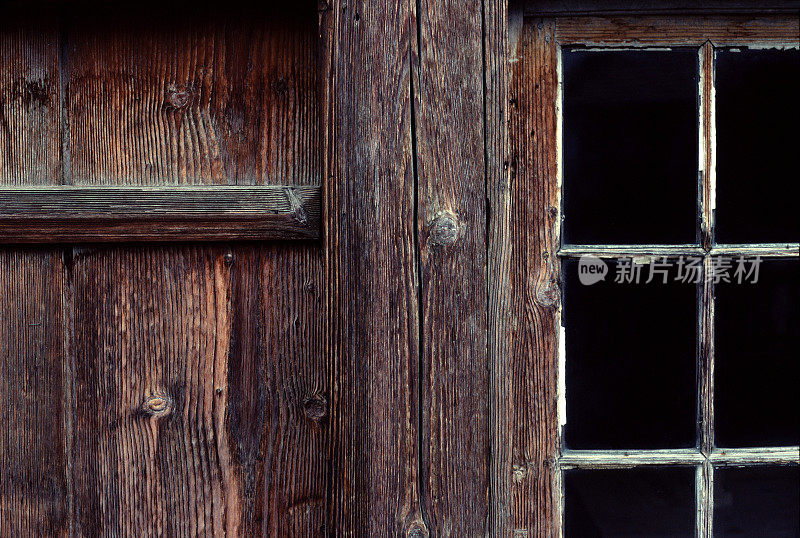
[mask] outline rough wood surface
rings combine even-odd
[[[481,2],[474,0],[419,3],[418,36],[412,43],[412,60],[417,182],[417,227],[420,266],[422,427],[421,432],[423,497],[429,533],[435,536],[485,535],[488,515],[488,373],[486,351],[486,213],[483,115],[484,109]]]
[[[759,15],[741,16],[709,16],[697,17],[675,16],[649,17],[560,17],[557,22],[556,39],[560,44],[645,46],[662,45],[692,45],[699,46],[709,40],[714,46],[726,46],[755,44],[763,46],[784,46],[788,43],[797,43],[800,30],[797,17]]]
[[[67,445],[69,430],[64,407],[69,389],[69,373],[65,368],[65,336],[69,331],[60,249],[0,248],[0,399],[6,407],[0,418],[0,536],[66,536],[69,530],[69,493]],[[35,26],[4,18],[0,23],[0,186],[30,183],[56,185],[61,182],[59,126],[59,104],[58,37],[50,21],[39,21]]]
[[[67,246],[63,252],[16,247],[0,252],[0,394],[14,409],[4,416],[0,449],[0,535],[211,534],[298,536],[327,534],[326,511],[329,384],[329,358],[322,354],[323,278],[321,249],[315,244],[249,244],[206,246],[88,248]],[[286,17],[193,18],[149,26],[138,21],[67,20],[58,35],[1,26],[0,37],[0,183],[19,186],[66,184],[142,186],[170,184],[269,185],[280,179],[315,195],[322,173],[322,141],[318,98],[318,14],[312,9]]]
[[[724,13],[735,14],[756,12],[767,13],[796,13],[800,7],[798,0],[766,0],[755,3],[747,0],[717,0],[713,3],[700,0],[639,0],[635,1],[625,0],[523,0],[526,15],[541,16],[553,16],[569,14],[622,14],[626,15],[663,14],[673,13],[699,15],[710,13]]]
[[[271,183],[296,175],[308,177],[312,168],[306,156],[317,132],[298,128],[316,121],[316,14],[309,9],[287,15],[193,18],[165,22],[149,19],[120,20],[109,26],[97,23],[77,24],[69,30],[68,62],[69,68],[69,116],[72,174],[77,182],[112,184],[123,178],[142,184],[166,181],[173,183],[219,183],[226,184]]]
[[[328,318],[325,352],[334,367],[332,371],[329,526],[332,532],[357,536],[389,535],[428,536],[420,495],[419,444],[419,306],[415,246],[414,183],[412,133],[410,43],[416,27],[411,2],[336,1],[332,2],[334,51],[331,76],[329,169],[326,196],[326,310]]]
[[[108,407],[99,411],[79,401],[74,445],[75,523],[90,534],[126,530],[136,534],[165,533],[265,535],[319,535],[325,532],[326,459],[328,398],[327,358],[320,352],[323,292],[321,251],[315,245],[233,245],[229,246],[76,250],[73,259],[79,378],[90,394],[102,394]],[[300,19],[225,21],[209,32],[205,26],[120,32],[74,29],[70,35],[72,173],[85,184],[214,183],[218,184],[273,183],[276,175],[295,185],[314,185],[321,176],[320,128],[316,100],[316,13]],[[108,420],[100,439],[85,423]],[[161,395],[170,412],[157,409],[162,403],[147,399]]]
[[[508,352],[509,335],[507,322],[512,303],[509,291],[511,242],[509,232],[511,224],[510,211],[513,201],[511,196],[509,143],[507,134],[510,58],[515,55],[519,26],[522,22],[521,13],[510,11],[507,2],[484,2],[485,126],[486,189],[487,209],[487,348],[489,415],[489,449],[491,453],[489,471],[489,507],[488,532],[490,536],[513,536],[514,515],[520,516],[519,497],[514,496],[515,487],[512,478],[512,452],[509,438],[512,432],[513,411],[508,405],[511,383],[510,367],[512,359]]]
[[[71,187],[67,186],[0,188],[0,242],[69,242],[228,240],[255,239],[266,240],[315,239],[320,237],[320,188],[312,186],[289,186],[274,185],[253,187]]]
[[[492,363],[495,395],[497,424],[492,426],[496,438],[492,447],[505,446],[494,458],[498,460],[497,492],[501,499],[495,501],[494,532],[503,535],[551,536],[557,533],[557,503],[560,492],[555,491],[555,460],[558,454],[557,380],[560,286],[558,225],[560,216],[556,138],[558,93],[557,56],[553,21],[532,20],[522,27],[519,36],[510,33],[509,46],[512,61],[508,105],[510,154],[508,184],[494,185],[495,195],[501,202],[497,211],[492,212],[493,237],[505,233],[505,241],[493,246],[492,269],[499,286],[492,293],[506,294],[508,298],[495,300],[491,315],[496,318],[493,329],[495,359]],[[508,28],[517,31],[512,20]]]
[[[60,183],[61,172],[59,78],[59,36],[54,23],[47,20],[39,21],[35,24],[18,24],[13,20],[0,20],[0,184],[47,184]]]
[[[66,444],[67,431],[63,421],[63,405],[66,391],[64,365],[64,348],[63,283],[60,254],[49,250],[10,251],[3,249],[0,253],[0,398],[6,407],[0,418],[0,536],[66,536],[68,529],[68,495]]]

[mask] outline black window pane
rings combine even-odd
[[[714,535],[728,537],[800,537],[800,474],[797,466],[781,467],[725,468],[715,470],[714,483]]]
[[[798,181],[800,170],[800,57],[799,50],[720,50],[716,58],[717,183],[716,222],[716,241],[722,243],[774,242],[797,242],[800,238],[800,219],[798,215]]]
[[[563,109],[564,215],[564,241],[571,244],[693,243],[696,238],[698,175],[698,55],[696,50],[678,49],[670,51],[627,51],[605,52],[565,50],[562,57],[564,90]]]
[[[604,260],[609,276],[591,285],[582,284],[579,274],[580,260],[567,258],[564,263],[564,316],[566,355],[565,375],[566,391],[566,423],[564,431],[565,446],[575,449],[638,449],[691,447],[696,446],[696,358],[697,311],[696,284],[676,282],[674,270],[665,285],[660,276],[647,284],[649,266],[641,264],[641,282],[617,283],[620,261]]]
[[[564,473],[564,514],[565,536],[585,538],[598,536],[611,537],[623,536],[636,537],[658,536],[662,537],[695,536],[695,469],[691,467],[671,468],[645,468],[618,470],[569,470]]]
[[[740,283],[732,278],[730,283],[720,282],[716,287],[715,328],[715,411],[716,445],[724,447],[743,447],[796,445],[800,443],[800,391],[797,386],[800,379],[800,337],[800,290],[798,286],[800,261],[765,259],[760,262],[757,283]]]

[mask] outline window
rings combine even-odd
[[[560,242],[562,296],[558,410],[560,428],[554,488],[562,494],[557,509],[565,536],[667,535],[672,536],[798,536],[798,505],[800,324],[798,197],[800,61],[796,17],[560,17],[548,22],[554,37],[558,79],[556,110],[557,166],[548,173],[555,176],[562,217],[551,221]]]

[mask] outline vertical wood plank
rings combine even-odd
[[[484,2],[484,24],[486,159],[486,192],[488,204],[487,248],[487,323],[487,359],[489,367],[489,393],[490,479],[488,532],[492,536],[513,536],[512,514],[520,509],[514,506],[513,492],[511,450],[512,442],[508,402],[511,386],[510,367],[512,358],[507,347],[511,343],[509,322],[512,304],[510,290],[512,242],[510,213],[512,204],[510,153],[508,134],[509,100],[509,72],[512,66],[511,60],[517,61],[519,37],[523,15],[509,6],[507,1],[495,2]]]
[[[227,15],[160,21],[132,19],[127,21],[82,23],[70,26],[68,47],[72,172],[78,183],[113,184],[123,177],[141,184],[170,183],[250,184],[286,182],[289,176],[310,176],[308,153],[314,132],[296,127],[316,122],[316,68],[316,15],[311,8],[288,14],[272,13],[241,17]],[[306,168],[294,168],[306,162]]]
[[[204,248],[141,249],[78,252],[74,260],[76,349],[75,374],[74,434],[72,479],[75,485],[75,532],[92,536],[106,533],[132,535],[239,532],[241,494],[236,484],[236,468],[223,424],[230,395],[226,383],[231,320],[230,270],[221,252]]]
[[[422,517],[419,492],[418,455],[419,321],[415,260],[410,71],[410,40],[415,33],[411,2],[336,1],[332,2],[334,47],[331,82],[329,173],[326,188],[326,352],[333,367],[331,374],[331,425],[329,507],[331,532],[355,536],[384,535],[428,536],[428,529]]]
[[[138,532],[262,535],[318,535],[324,533],[328,402],[330,398],[325,356],[321,353],[323,272],[320,246],[245,243],[204,248],[184,246],[150,249],[76,250],[75,255],[76,323],[79,341],[88,332],[77,359],[88,364],[79,379],[90,391],[105,394],[111,408],[102,418],[115,426],[90,453],[89,434],[105,431],[100,424],[85,426],[76,434],[75,457],[86,472],[75,476],[78,527],[113,533],[122,524]],[[198,19],[137,31],[107,32],[95,26],[73,28],[70,35],[72,150],[73,173],[86,183],[274,183],[276,178],[296,184],[319,184],[322,164],[317,87],[317,14],[313,9],[282,18],[228,18],[215,22]],[[142,418],[141,403],[157,388],[189,411],[154,420]],[[118,350],[124,341],[140,363],[121,355],[103,356],[95,329]],[[89,421],[89,410],[76,408],[77,422]],[[155,338],[146,337],[151,327],[160,328]],[[154,307],[136,306],[144,296]]]
[[[491,189],[499,210],[492,212],[492,242],[490,261],[497,294],[507,295],[491,299],[493,367],[493,447],[496,473],[492,490],[492,533],[501,536],[551,536],[557,533],[557,499],[560,493],[554,490],[555,459],[558,453],[557,382],[560,283],[558,224],[560,217],[557,152],[557,48],[554,37],[554,22],[546,20],[526,20],[522,28],[513,17],[509,22],[510,86],[508,98],[509,143],[511,152],[507,186],[501,179]]]
[[[34,22],[26,21],[18,22],[13,19],[0,21],[0,183],[14,185],[60,183],[61,165],[60,138],[59,69],[58,36],[56,24],[48,20]]]
[[[0,250],[0,398],[5,408],[0,417],[0,536],[42,535],[65,536],[68,532],[69,485],[67,475],[66,427],[64,423],[64,403],[68,392],[65,370],[65,293],[61,254],[58,249],[4,248]],[[0,22],[0,185],[51,184],[61,183],[61,162],[59,132],[59,69],[58,34],[51,20],[27,21],[7,17]]]
[[[51,536],[66,536],[68,529],[68,486],[66,476],[65,430],[62,424],[62,413],[65,394],[63,366],[64,362],[63,341],[65,329],[62,314],[63,276],[60,255],[49,250],[21,250],[9,251],[4,249],[0,254],[0,398],[6,409],[0,416],[0,536],[44,535]]]
[[[417,40],[412,40],[414,103],[418,189],[417,227],[419,238],[422,312],[421,323],[422,468],[423,498],[429,531],[434,535],[485,535],[488,511],[488,379],[486,351],[486,208],[485,185],[482,3],[477,0],[451,2],[425,1],[419,3]]]

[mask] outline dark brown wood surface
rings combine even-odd
[[[6,247],[0,254],[0,342],[2,378],[0,394],[14,411],[4,415],[0,451],[0,534],[149,535],[155,534],[316,535],[325,534],[326,455],[329,390],[326,357],[321,353],[323,305],[322,256],[317,244],[235,244],[199,245],[36,248]],[[7,185],[149,185],[170,184],[267,185],[282,181],[311,188],[322,178],[322,141],[317,90],[318,47],[317,14],[312,9],[299,18],[248,18],[150,27],[137,22],[65,24],[44,37],[37,21],[12,32],[3,27],[0,63],[0,181]]]
[[[557,47],[554,36],[555,26],[553,20],[530,20],[509,41],[513,62],[510,72],[508,106],[510,155],[508,185],[496,187],[497,196],[504,196],[502,212],[494,212],[493,226],[507,238],[494,248],[492,272],[498,282],[491,293],[506,294],[506,298],[496,301],[504,309],[495,311],[495,348],[500,355],[494,364],[499,392],[494,398],[498,423],[492,427],[498,439],[493,446],[504,445],[498,455],[499,475],[496,479],[502,504],[495,508],[495,532],[499,535],[551,536],[557,533],[557,504],[560,494],[554,483],[555,461],[558,454],[557,373],[560,320],[560,264],[558,260],[560,209],[556,141],[549,133],[556,132],[557,112]]]
[[[343,1],[332,2],[334,48],[331,73],[329,174],[326,195],[326,308],[328,319],[325,350],[333,367],[331,378],[329,528],[340,534],[359,536],[429,536],[420,494],[419,274],[417,264],[413,151],[411,72],[411,43],[416,31],[412,2]]]
[[[658,45],[675,45],[700,46],[708,41],[716,46],[731,46],[752,44],[765,47],[774,46],[783,46],[789,43],[798,43],[800,28],[797,17],[774,15],[752,14],[754,15],[678,16],[578,17],[564,17],[557,19],[556,39],[560,44],[649,46]]]
[[[67,451],[69,420],[64,404],[69,388],[69,373],[66,368],[65,337],[69,330],[69,311],[64,301],[65,283],[61,250],[48,248],[11,249],[0,245],[0,399],[6,407],[0,418],[0,537],[32,535],[65,536],[69,529],[69,461]],[[34,28],[16,27],[3,20],[0,24],[0,186],[24,184],[52,185],[61,183],[59,125],[59,87],[58,36],[48,20]]]
[[[7,407],[0,417],[0,536],[64,536],[69,528],[68,506],[69,490],[67,475],[69,463],[66,450],[68,428],[64,419],[64,399],[68,384],[65,371],[64,336],[67,330],[63,300],[64,281],[60,253],[50,250],[31,249],[12,251],[0,250],[0,398]]]
[[[421,312],[421,428],[422,493],[429,532],[434,536],[485,535],[487,531],[489,451],[488,428],[488,373],[486,341],[486,209],[483,117],[484,104],[481,2],[473,0],[419,3],[417,39],[412,40],[412,60],[417,187],[417,225]]]
[[[77,342],[76,360],[88,374],[78,377],[89,393],[107,394],[111,408],[98,442],[86,436],[95,429],[77,430],[84,415],[77,410],[74,450],[75,524],[90,531],[120,528],[134,533],[169,532],[292,535],[318,534],[324,528],[324,454],[328,392],[324,357],[320,354],[322,273],[320,250],[310,246],[235,245],[79,252],[73,257]],[[320,131],[316,105],[316,15],[303,19],[234,21],[212,28],[157,33],[115,32],[71,35],[72,173],[90,183],[147,183],[165,175],[177,183],[270,183],[279,171],[289,184],[314,184],[321,175]],[[136,115],[111,117],[102,129],[92,123],[106,111],[137,110]],[[173,406],[165,417],[146,403],[155,394]],[[96,460],[129,472],[105,473]],[[122,147],[110,157],[94,148]],[[142,465],[140,474],[127,466]]]
[[[522,0],[526,15],[539,16],[558,16],[568,14],[585,15],[598,14],[631,15],[654,14],[664,15],[676,13],[698,15],[713,13],[737,14],[753,12],[795,14],[800,8],[800,0],[764,0],[757,2],[745,0],[717,0],[710,2],[703,0]]]
[[[35,26],[19,25],[13,20],[0,20],[0,185],[16,185],[27,184],[48,185],[61,183],[60,99],[59,36],[56,23],[48,19],[41,19]]]
[[[320,238],[320,188],[316,186],[271,186],[239,186],[187,187],[173,186],[151,187],[75,187],[69,186],[0,188],[0,243],[17,243],[158,241],[273,240],[315,240]]]

